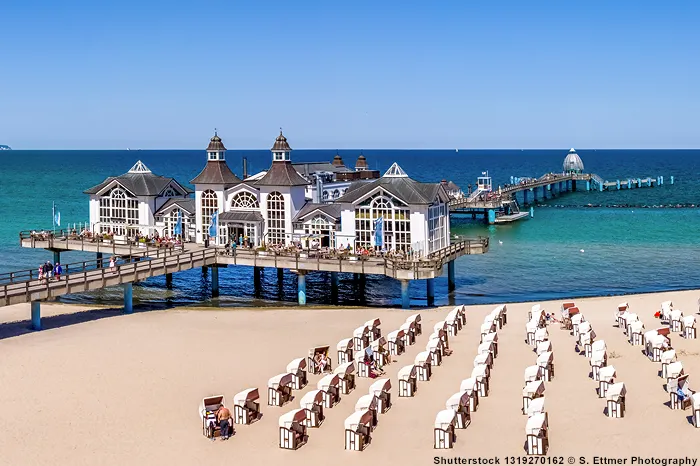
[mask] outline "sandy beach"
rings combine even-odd
[[[520,413],[524,368],[535,363],[536,355],[524,341],[527,312],[533,303],[508,304],[508,323],[499,333],[499,354],[492,371],[490,396],[483,398],[467,430],[457,430],[457,441],[453,450],[433,450],[433,423],[437,412],[471,373],[483,318],[495,305],[467,307],[467,327],[449,342],[454,352],[434,372],[431,382],[420,382],[415,398],[398,398],[396,372],[424,349],[433,326],[453,308],[408,311],[384,309],[176,310],[139,312],[122,316],[118,310],[91,310],[75,306],[44,304],[43,309],[45,331],[28,331],[29,305],[3,308],[0,317],[0,463],[11,465],[139,465],[160,464],[177,465],[238,463],[283,464],[356,464],[358,459],[416,465],[433,463],[433,457],[523,456],[526,417]],[[670,457],[699,456],[696,444],[700,434],[686,418],[691,412],[669,410],[658,364],[647,361],[640,346],[630,346],[619,328],[613,326],[613,312],[619,302],[627,301],[649,330],[660,325],[653,315],[662,301],[670,300],[687,315],[697,314],[699,292],[692,291],[575,300],[578,306],[608,348],[609,360],[628,389],[626,418],[613,420],[602,414],[606,403],[594,392],[598,384],[590,379],[588,359],[574,352],[574,338],[554,323],[549,328],[554,354],[556,376],[546,387],[546,404],[550,425],[550,452],[552,456]],[[309,375],[310,383],[284,408],[266,406],[267,379],[283,371],[290,360],[307,355],[310,346],[331,345],[334,365],[336,343],[370,318],[381,318],[383,335],[398,328],[409,315],[421,313],[425,332],[386,371],[392,382],[393,409],[381,417],[371,443],[364,452],[344,451],[344,421],[373,380],[357,378],[358,387],[327,413],[326,421],[319,429],[309,429],[309,442],[296,452],[278,448],[278,417],[295,407],[305,392],[314,389],[320,376]],[[197,407],[204,396],[224,394],[231,405],[234,394],[248,387],[260,388],[263,419],[251,426],[236,426],[236,435],[227,442],[209,442],[202,434]],[[700,373],[700,340],[686,340],[672,333],[672,343],[688,373]],[[558,316],[561,302],[543,302],[542,307]]]

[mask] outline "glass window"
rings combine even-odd
[[[281,193],[277,192],[273,192],[268,195],[267,202],[267,243],[273,245],[283,243],[285,243],[285,234],[286,230],[285,221],[285,202]]]
[[[202,193],[201,200],[201,217],[203,232],[206,234],[211,223],[211,218],[213,213],[218,211],[218,200],[216,194],[213,190],[207,190]]]
[[[139,203],[138,199],[128,196],[126,192],[120,188],[115,188],[100,198],[100,231],[105,233],[111,231],[115,234],[122,236],[126,234],[128,225],[139,225]]]
[[[258,200],[254,195],[248,192],[241,192],[234,196],[231,203],[231,208],[236,209],[255,209],[259,208]]]
[[[410,219],[410,210],[401,206],[397,206],[397,202],[386,196],[379,195],[360,205],[355,208],[356,228],[356,246],[368,248],[374,245],[374,221],[383,216],[383,245],[387,250],[408,251],[411,246]]]

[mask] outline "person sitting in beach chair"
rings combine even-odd
[[[328,358],[325,353],[321,352],[317,352],[314,357],[317,366],[321,373],[326,372],[328,365]]]
[[[379,368],[378,369],[373,353],[365,352],[364,360],[364,364],[369,365],[369,378],[376,378],[380,375],[384,375],[386,372]],[[367,348],[370,349],[372,348]]]

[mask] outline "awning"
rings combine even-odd
[[[245,222],[258,223],[263,222],[263,216],[258,212],[251,212],[231,211],[229,212],[224,212],[219,214],[218,218],[220,222]]]

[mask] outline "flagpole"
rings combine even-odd
[[[55,237],[55,225],[56,227],[55,218],[55,200],[52,204],[52,219],[53,231]]]

